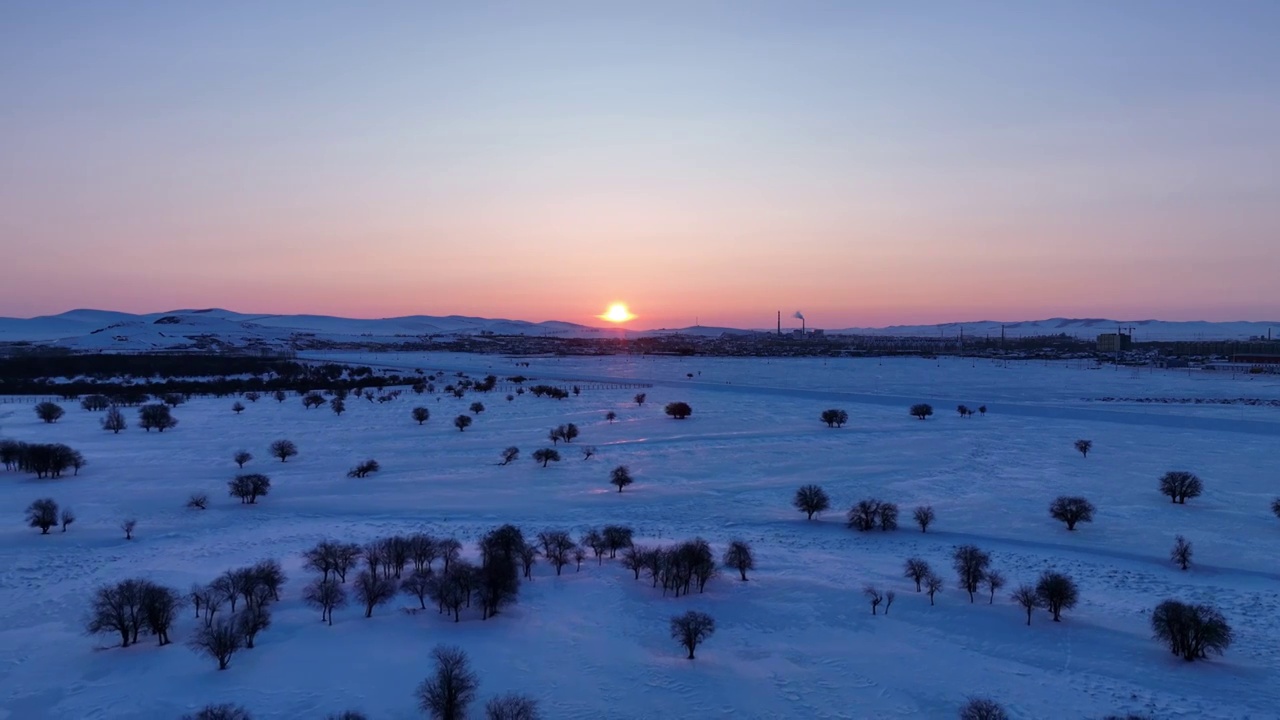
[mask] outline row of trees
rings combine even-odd
[[[39,479],[60,477],[68,469],[72,469],[76,475],[88,463],[80,452],[64,444],[58,443],[28,443],[6,439],[0,441],[0,461],[4,466],[5,470],[32,473]]]

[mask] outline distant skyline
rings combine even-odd
[[[0,316],[29,317],[84,307],[142,313],[217,306],[243,312],[378,317],[449,314],[602,324],[596,317],[620,300],[637,316],[626,327],[772,326],[776,312],[804,311],[812,326],[829,328],[1066,317],[1275,322],[1280,307],[1280,2],[1264,1],[895,2],[385,3],[375,11],[347,3],[289,0],[201,3],[14,0],[0,5]]]

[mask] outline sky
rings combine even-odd
[[[139,312],[216,306],[252,313],[311,313],[363,317],[451,314],[592,323],[611,301],[628,302],[635,327],[772,326],[776,312],[804,311],[810,328],[1081,317],[1276,321],[1280,311],[1280,3],[1270,0],[883,1],[438,3],[226,0],[205,3],[6,0],[0,11],[0,316],[29,317],[84,307]]]

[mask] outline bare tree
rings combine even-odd
[[[77,518],[73,510],[69,507],[65,507],[61,510],[59,518],[62,532],[66,532],[70,524],[74,523]]]
[[[807,484],[797,489],[792,502],[793,506],[801,512],[806,513],[807,519],[812,520],[813,515],[829,509],[830,505],[830,500],[827,494],[820,486],[813,484]]]
[[[370,474],[380,470],[380,465],[375,459],[370,459],[360,463],[346,474],[351,478],[365,478]]]
[[[829,409],[822,412],[820,418],[822,422],[826,423],[828,427],[839,428],[848,422],[849,415],[846,411],[839,409]]]
[[[396,584],[392,579],[380,576],[373,572],[362,571],[353,580],[354,593],[357,599],[364,604],[366,618],[371,618],[374,607],[382,605],[394,598],[397,590]]]
[[[472,403],[469,408],[470,412],[474,415],[477,415],[485,411],[485,406],[481,403],[477,401]]]
[[[252,720],[250,713],[243,707],[228,703],[207,705],[195,713],[182,715],[182,720]]]
[[[137,523],[136,519],[129,518],[123,521],[120,526],[123,531],[124,531],[126,540],[131,540]]]
[[[205,654],[217,661],[221,671],[228,667],[231,657],[243,647],[243,637],[234,618],[217,620],[198,628],[188,642],[192,650]]]
[[[922,532],[927,532],[928,526],[932,524],[935,518],[935,512],[931,506],[917,506],[913,512],[913,519],[920,528]]]
[[[527,579],[532,579],[531,572],[534,565],[540,553],[536,545],[532,543],[525,543],[519,550],[519,556],[523,570],[523,576]]]
[[[1066,524],[1069,531],[1073,531],[1078,522],[1092,522],[1095,508],[1086,498],[1075,496],[1060,496],[1051,503],[1049,510],[1051,517]]]
[[[1073,580],[1067,575],[1054,571],[1045,571],[1040,577],[1036,586],[1036,591],[1042,604],[1052,613],[1054,622],[1060,622],[1061,611],[1075,607],[1078,600],[1078,589]]]
[[[731,540],[722,559],[724,566],[738,570],[742,581],[747,581],[747,570],[753,570],[755,567],[753,553],[747,542],[740,540]]]
[[[1189,662],[1207,658],[1209,651],[1220,655],[1232,642],[1235,635],[1218,608],[1204,604],[1187,604],[1173,600],[1167,600],[1160,603],[1152,613],[1151,621],[1154,637],[1168,644],[1171,652]]]
[[[889,590],[885,592],[885,612],[886,616],[889,614],[889,610],[896,598],[896,592],[893,590]]]
[[[485,706],[485,720],[540,720],[541,716],[536,700],[513,692],[490,699]]]
[[[258,392],[254,391],[250,391],[245,393],[244,393],[243,397],[250,402],[255,403],[262,397]]]
[[[1005,586],[1006,580],[1004,576],[999,571],[993,570],[988,570],[982,580],[989,591],[989,604],[994,604],[994,596],[998,590]]]
[[[571,562],[572,551],[576,546],[567,532],[563,531],[546,531],[538,534],[538,539],[542,546],[542,551],[547,560],[555,569],[557,575],[561,575],[562,568]]]
[[[629,526],[613,525],[606,525],[601,532],[601,536],[608,551],[610,559],[614,559],[618,550],[632,546],[633,530]]]
[[[246,606],[236,617],[237,628],[243,637],[247,649],[253,649],[256,635],[270,626],[271,618],[268,604],[263,602],[255,602]]]
[[[914,581],[916,586],[916,592],[921,592],[922,588],[922,582],[932,574],[930,566],[924,559],[917,557],[913,557],[906,560],[904,564],[904,576]]]
[[[639,406],[643,406],[647,398],[646,393],[638,393],[633,397],[634,402]]]
[[[1203,489],[1203,482],[1193,473],[1182,471],[1169,471],[1160,479],[1160,489],[1161,493],[1171,498],[1171,502],[1179,504],[1185,504],[1186,499],[1201,496]]]
[[[127,422],[125,417],[118,407],[109,407],[101,421],[102,428],[117,434],[122,430],[127,429]]]
[[[910,414],[915,417],[923,421],[929,416],[933,415],[933,409],[931,405],[923,403],[910,406]]]
[[[234,413],[239,414],[243,412],[245,408],[243,404],[238,401],[233,403],[232,409]]]
[[[107,396],[100,394],[92,394],[81,398],[81,408],[87,411],[98,411],[107,410],[111,405],[111,401]]]
[[[1183,571],[1188,570],[1193,553],[1192,544],[1181,535],[1177,535],[1170,556],[1171,560],[1179,565]]]
[[[424,407],[416,407],[412,409],[411,414],[412,418],[420,425],[421,425],[430,419],[430,413],[428,409]]]
[[[1008,720],[1008,715],[1000,705],[993,700],[986,698],[970,698],[961,709],[959,715],[959,720]]]
[[[990,564],[990,556],[973,545],[963,545],[956,548],[953,554],[953,566],[959,577],[959,587],[968,592],[972,604],[974,596],[985,575]]]
[[[239,469],[243,469],[244,465],[253,459],[253,455],[249,452],[245,450],[239,450],[234,454],[233,459]]]
[[[693,412],[691,406],[685,402],[679,401],[666,404],[664,411],[666,415],[678,420],[682,420],[691,416]]]
[[[343,399],[335,397],[329,403],[331,409],[334,414],[339,416],[345,412],[346,408],[345,402]]]
[[[1088,453],[1091,451],[1093,444],[1092,440],[1080,439],[1075,441],[1074,446],[1076,450],[1082,454],[1082,457],[1087,458]]]
[[[1034,587],[1026,584],[1021,584],[1011,595],[1011,599],[1025,610],[1027,618],[1026,623],[1030,627],[1032,613],[1034,609],[1041,607],[1042,603],[1039,595]]]
[[[339,581],[326,579],[313,581],[304,589],[303,598],[308,605],[322,610],[322,622],[327,621],[331,627],[333,623],[332,610],[345,606],[347,600],[345,591]]]
[[[438,645],[431,651],[435,665],[433,673],[420,684],[416,692],[419,708],[433,720],[464,720],[469,706],[475,698],[479,682],[475,673],[471,670],[468,658],[460,648],[453,646]]]
[[[453,419],[453,424],[461,433],[474,422],[471,417],[466,415],[459,415]]]
[[[621,493],[624,487],[628,486],[634,482],[627,466],[623,465],[619,465],[612,470],[610,474],[610,484],[614,485],[618,488],[618,492]]]
[[[271,396],[279,403],[283,403],[286,398],[287,400],[287,394],[282,390],[276,390]]]
[[[557,450],[549,448],[543,448],[533,452],[532,457],[536,462],[541,463],[544,468],[551,462],[559,462],[561,458]]]
[[[712,617],[704,613],[696,611],[688,611],[681,615],[673,616],[670,620],[670,631],[672,638],[677,640],[688,652],[687,659],[695,659],[695,648],[715,633],[715,622]]]
[[[429,570],[424,571],[416,571],[408,575],[401,581],[400,588],[402,593],[420,599],[420,609],[426,609],[425,602],[431,592],[435,579],[433,573]]]
[[[942,590],[944,586],[944,582],[942,578],[935,574],[931,573],[925,577],[924,582],[925,589],[930,599],[931,606],[933,606],[936,593]]]
[[[868,599],[872,608],[873,616],[877,614],[877,608],[884,599],[883,594],[874,585],[868,584],[863,587],[863,593]]]
[[[588,460],[596,454],[597,450],[595,446],[583,446],[581,450],[583,454],[583,460]]]
[[[896,504],[887,502],[884,502],[879,505],[878,520],[879,526],[882,531],[889,531],[898,529],[898,520],[899,512]]]
[[[1280,518],[1280,498],[1277,498],[1272,501],[1270,506],[1273,514]]]
[[[605,416],[606,420],[611,424],[617,419],[617,413],[613,411],[608,411]]]
[[[259,473],[239,474],[232,480],[228,482],[229,495],[240,499],[243,504],[256,504],[257,497],[269,495],[271,483],[269,476]]]
[[[170,407],[162,403],[146,404],[139,408],[139,426],[143,428],[148,432],[154,428],[160,432],[175,427],[178,423],[177,419],[172,417]]]
[[[35,412],[39,419],[46,423],[50,424],[54,423],[63,416],[65,412],[62,407],[52,402],[46,401],[37,404],[34,408]]]
[[[503,466],[510,464],[518,458],[520,452],[518,448],[519,447],[511,446],[502,451],[502,462],[499,464]]]
[[[94,595],[86,628],[89,634],[118,633],[121,639],[121,647],[127,648],[132,642],[136,642],[136,636],[143,622],[142,599],[143,588],[140,582],[135,580],[127,580],[112,586],[102,586],[96,589]]]
[[[298,452],[297,446],[292,441],[285,439],[280,439],[270,444],[270,451],[272,456],[280,459],[282,463],[287,461],[288,458],[296,456]]]

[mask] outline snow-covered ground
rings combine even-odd
[[[350,399],[344,416],[263,399],[234,416],[230,399],[193,401],[174,410],[180,426],[161,435],[132,428],[113,436],[72,402],[61,422],[43,425],[27,403],[0,404],[0,437],[72,444],[91,463],[76,477],[41,481],[14,473],[0,475],[0,500],[10,515],[0,539],[0,718],[173,718],[209,702],[241,702],[259,717],[312,718],[351,707],[385,719],[418,717],[412,695],[435,643],[457,643],[468,652],[481,678],[481,699],[514,690],[538,697],[548,718],[740,717],[745,718],[952,717],[967,695],[994,696],[1017,718],[1093,718],[1123,710],[1161,718],[1274,718],[1280,668],[1279,571],[1280,524],[1266,506],[1280,491],[1275,474],[1280,408],[1088,403],[1095,397],[1280,398],[1278,378],[1205,373],[1096,370],[1069,364],[997,365],[966,360],[526,359],[530,368],[500,356],[347,356],[343,358],[399,367],[583,381],[584,394],[561,401],[495,393],[455,398],[406,394],[386,405]],[[522,588],[519,604],[488,622],[472,614],[457,625],[432,612],[407,615],[403,597],[366,620],[356,607],[339,610],[332,628],[301,602],[300,550],[324,538],[358,541],[418,530],[472,542],[504,521],[535,531],[625,522],[647,544],[705,536],[719,552],[731,537],[752,542],[760,566],[746,584],[725,573],[699,594],[673,600],[610,560],[558,578],[543,564]],[[125,651],[81,632],[90,592],[98,584],[141,575],[180,589],[269,556],[281,560],[289,574],[272,626],[224,672],[180,644],[196,623],[188,608],[165,649],[147,640]],[[1071,574],[1081,586],[1081,604],[1057,624],[1039,610],[1030,628],[1003,590],[993,604],[970,604],[950,571],[950,550],[968,542],[984,548],[1013,585],[1052,567]],[[1225,657],[1186,664],[1149,637],[1149,610],[1165,598],[1213,602],[1227,615],[1238,637]],[[932,503],[939,517],[931,532],[857,533],[844,528],[843,509],[871,495],[909,508]],[[690,663],[667,634],[667,617],[690,608],[714,615],[719,629]],[[247,468],[272,476],[272,494],[250,507],[225,496],[234,451],[243,447],[258,456]],[[21,524],[22,508],[46,495],[75,508],[79,517],[68,533],[43,536]],[[1099,506],[1096,521],[1070,533],[1045,512],[1058,494],[1082,494]],[[1205,495],[1175,507],[1154,489],[1159,475],[1170,469],[1190,469],[1205,478]],[[583,429],[561,462],[543,470],[528,458],[552,427],[568,421]],[[934,607],[900,574],[905,557],[925,557],[948,580]],[[790,507],[791,495],[804,482],[825,486],[836,508],[812,523]],[[899,593],[889,615],[873,617],[860,589],[869,582]],[[1195,543],[1194,565],[1184,573],[1166,559],[1176,533]],[[268,458],[267,444],[281,436],[297,441],[301,454],[284,464]],[[449,423],[478,398],[488,408],[464,434]],[[608,471],[629,464],[637,482],[620,495],[607,484]],[[596,389],[597,382],[651,383],[644,408],[630,401],[635,389]],[[345,478],[346,469],[371,456],[385,469],[363,481]],[[816,418],[828,406],[849,410],[849,426],[830,430]],[[933,401],[938,414],[924,423],[907,416],[905,401]],[[664,417],[663,404],[687,400],[695,414],[683,422]],[[184,510],[186,496],[201,489],[214,498],[207,511]],[[987,404],[988,415],[961,420],[955,403]],[[518,445],[524,456],[511,467],[496,466],[500,449]],[[137,537],[127,542],[117,527],[126,516],[138,518]],[[1078,437],[1096,443],[1087,460],[1071,449]],[[433,416],[420,428],[408,415],[419,403]],[[589,461],[573,450],[585,444],[599,449]]]

